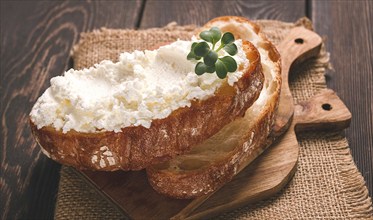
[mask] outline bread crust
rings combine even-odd
[[[170,159],[175,156],[187,152],[193,146],[208,138],[217,132],[224,126],[238,117],[242,117],[247,108],[251,106],[258,97],[263,86],[264,77],[261,65],[259,52],[250,42],[244,41],[243,46],[247,57],[250,61],[249,67],[243,71],[243,75],[232,87],[225,83],[217,90],[213,96],[205,100],[193,101],[190,107],[179,108],[173,112],[166,118],[153,120],[150,129],[140,126],[123,127],[120,132],[109,131],[93,133],[78,132],[73,130],[63,133],[50,126],[39,128],[30,120],[31,130],[42,150],[46,155],[60,163],[82,169],[111,171],[118,170],[139,170]]]
[[[204,26],[204,29],[214,26],[221,27],[215,24],[222,22],[229,25],[233,20],[241,24],[250,24],[255,32],[264,41],[259,45],[268,52],[269,59],[275,63],[275,75],[272,80],[275,82],[272,95],[269,96],[259,114],[252,118],[253,122],[246,128],[247,130],[236,140],[237,144],[232,149],[227,152],[222,152],[213,156],[214,150],[208,147],[212,143],[204,142],[207,147],[197,146],[192,152],[175,158],[170,161],[146,168],[149,181],[153,188],[160,193],[174,198],[187,199],[193,198],[213,192],[229,181],[241,170],[245,167],[264,151],[267,146],[267,138],[270,133],[275,120],[274,117],[278,104],[281,87],[281,64],[280,55],[274,45],[268,41],[266,37],[261,34],[258,26],[245,18],[237,17],[227,16],[213,19]],[[227,127],[231,126],[230,134],[234,134],[234,129],[240,129],[231,123]],[[224,135],[218,133],[216,138],[214,135],[211,139],[221,140]],[[231,29],[227,28],[236,36],[244,37],[237,34],[236,29]],[[228,31],[225,28],[221,30]],[[200,147],[200,153],[197,149]],[[226,138],[231,138],[227,135]]]

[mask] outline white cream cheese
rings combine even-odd
[[[244,73],[238,70],[232,73],[228,73],[227,79],[220,79],[214,74],[206,73],[198,77],[193,71],[197,61],[190,61],[186,59],[191,47],[192,41],[183,41],[179,40],[153,51],[135,51],[131,53],[126,52],[121,54],[118,62],[114,63],[108,59],[88,69],[78,70],[71,69],[65,72],[63,76],[58,76],[51,79],[51,85],[37,101],[30,114],[31,119],[39,129],[45,126],[51,126],[66,133],[72,129],[81,132],[88,132],[111,131],[120,132],[122,128],[130,126],[142,126],[150,128],[152,120],[165,118],[170,115],[172,111],[182,107],[190,106],[192,100],[203,100],[213,96],[215,91],[220,87],[225,80],[232,86]],[[238,53],[234,57],[238,66],[248,67],[249,62],[242,48],[242,40],[237,40]],[[220,55],[224,57],[225,53],[221,49]]]

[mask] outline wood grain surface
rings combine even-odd
[[[44,2],[8,1],[1,3],[1,122],[2,147],[1,152],[1,219],[14,218],[31,218],[36,219],[53,218],[54,209],[59,177],[60,166],[43,155],[32,137],[28,123],[28,115],[34,102],[49,85],[50,78],[61,74],[69,65],[69,55],[71,47],[77,42],[80,33],[104,26],[115,28],[133,28],[138,23],[141,1],[121,2],[113,1],[106,4],[99,2],[86,2],[68,1]],[[117,6],[113,7],[114,2]]]
[[[367,184],[371,198],[373,194],[373,1],[314,1],[312,5],[312,17],[316,31],[321,35],[326,36],[326,49],[331,52],[331,62],[334,69],[327,72],[326,78],[328,87],[336,91],[341,99],[345,102],[352,114],[352,121],[350,126],[346,131],[346,136],[348,140],[354,160],[363,176]]]
[[[182,24],[201,24],[213,17],[221,15],[240,15],[255,19],[278,19],[286,21],[294,21],[307,14],[315,23],[316,32],[327,37],[326,47],[331,53],[331,58],[335,71],[329,71],[327,75],[328,86],[335,90],[351,111],[353,116],[351,126],[346,132],[355,161],[366,181],[371,197],[373,190],[373,122],[372,118],[373,112],[372,98],[373,38],[373,2],[369,0],[349,1],[325,1],[317,0],[285,1],[258,1],[254,0],[238,1],[152,1],[148,0],[128,1],[70,1],[1,1],[0,37],[1,41],[0,67],[1,71],[0,87],[1,143],[1,168],[0,177],[1,219],[14,218],[52,218],[53,216],[60,166],[51,161],[41,154],[30,134],[30,130],[26,122],[28,113],[39,95],[48,87],[50,78],[61,73],[69,66],[69,52],[72,45],[79,39],[79,33],[101,27],[118,28],[128,28],[160,26],[174,20]]]
[[[245,0],[233,1],[234,0],[220,1],[214,1],[210,0],[202,1],[193,1],[192,3],[189,1],[169,1],[149,0],[146,3],[140,25],[141,28],[145,28],[163,26],[175,20],[179,25],[192,24],[203,25],[209,20],[218,16],[230,15],[243,16],[253,19],[275,19],[293,22],[299,18],[306,15],[306,7],[305,0],[291,1],[293,0],[283,0],[279,1],[275,0],[269,1],[268,0],[262,1],[253,0],[249,1]]]

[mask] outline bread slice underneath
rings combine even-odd
[[[138,170],[163,161],[168,160],[176,155],[186,152],[193,146],[208,138],[217,132],[225,125],[237,118],[242,117],[246,110],[258,98],[263,85],[264,78],[257,49],[249,42],[243,42],[243,47],[250,64],[243,68],[243,75],[232,87],[225,81],[212,97],[202,100],[193,100],[190,107],[180,108],[174,111],[166,118],[153,120],[149,129],[142,126],[133,126],[121,128],[121,132],[106,131],[90,133],[71,130],[65,133],[50,126],[46,126],[39,129],[31,119],[30,123],[32,132],[44,153],[51,158],[63,164],[82,169],[113,171],[118,169],[125,170]]]
[[[147,168],[147,173],[149,181],[153,188],[160,193],[176,198],[192,198],[207,194],[219,188],[225,183],[229,182],[235,175],[265,150],[267,138],[274,122],[274,116],[279,98],[281,82],[280,55],[276,49],[260,32],[259,27],[247,19],[239,17],[219,17],[207,23],[202,29],[207,29],[215,26],[219,27],[222,31],[230,31],[237,37],[242,39],[251,41],[259,50],[265,78],[265,83],[259,98],[246,112],[244,118],[239,118],[227,125],[215,135],[194,147],[189,153],[176,157],[172,160],[155,165]]]

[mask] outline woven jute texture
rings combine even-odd
[[[304,133],[298,135],[300,150],[299,162],[295,176],[283,190],[270,198],[266,200],[224,213],[214,219],[313,219],[317,218],[334,219],[347,219],[366,218],[373,219],[371,198],[369,196],[364,180],[353,161],[346,139],[338,133]],[[105,59],[117,60],[120,53],[124,51],[142,50],[154,47],[163,43],[171,42],[179,38],[186,39],[191,36],[195,26],[185,26],[181,27],[172,22],[167,27],[135,31],[131,30],[119,30],[103,29],[88,33],[82,34],[79,44],[75,46],[72,54],[75,69],[88,67]],[[55,215],[56,219],[125,219],[123,215],[95,189],[71,168],[63,167],[61,171],[61,175]],[[324,74],[328,64],[328,54],[323,49],[317,58],[309,60],[291,72],[290,85],[295,101],[304,101],[316,94],[322,89],[326,88]],[[296,26],[302,26],[312,29],[312,23],[306,19],[301,19],[295,23],[288,23],[264,20],[257,21],[270,39],[276,44],[280,42],[290,29]]]

